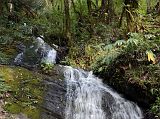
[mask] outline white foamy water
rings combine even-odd
[[[50,51],[48,52],[46,57],[44,57],[44,61],[47,63],[52,64],[56,63],[56,61],[57,51],[53,49],[50,49],[52,50],[48,50]]]
[[[14,60],[14,64],[15,63],[21,64],[23,60],[23,57],[24,53],[22,52],[23,53],[19,53]]]
[[[45,48],[45,46],[46,48],[45,43],[43,39],[42,40],[43,36],[39,37],[36,38],[37,43],[37,47],[38,45],[37,49],[40,48]],[[42,38],[41,39],[41,37],[42,37]]]
[[[85,72],[85,71],[72,68],[73,67],[66,66],[65,68],[64,75],[67,82],[67,97],[65,113],[65,119],[142,119],[143,116],[141,111],[139,107],[135,104],[122,98],[122,97],[115,92],[108,86],[104,86],[101,80],[93,75],[92,72]],[[105,102],[102,101],[103,96],[108,93],[110,96]],[[105,107],[102,107],[102,102],[107,104],[107,110],[103,111]],[[105,114],[105,111],[110,113]],[[110,98],[111,100],[108,99]]]

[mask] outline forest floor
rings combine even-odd
[[[5,104],[5,100],[4,99],[0,99],[0,119],[28,119],[25,115],[21,113],[19,114],[12,114],[7,112],[4,108]]]

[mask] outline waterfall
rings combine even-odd
[[[67,83],[66,105],[65,112],[65,119],[142,119],[143,115],[139,107],[134,103],[123,98],[117,93],[107,85],[104,85],[101,79],[93,75],[93,72],[89,72],[79,69],[75,69],[69,66],[64,66],[64,76]],[[41,61],[48,63],[56,63],[56,59],[57,51],[53,48],[52,48],[47,44],[46,44],[42,38],[43,37],[37,37],[36,40],[36,44],[35,46],[33,45],[28,48],[32,50],[37,54],[40,54],[41,58]],[[20,64],[23,63],[23,59],[25,56],[25,52],[28,50],[25,50],[16,56],[14,63]]]
[[[23,60],[24,53],[22,52],[18,54],[14,60],[14,63],[21,64]]]
[[[36,53],[38,55],[41,61],[42,62],[43,62],[47,63],[52,64],[56,63],[57,51],[46,43],[45,42],[43,39],[43,36],[39,36],[41,37],[37,37],[34,42],[28,49],[28,50],[24,50],[24,52],[19,53],[16,57],[14,61],[14,63],[18,64],[22,64],[23,62],[24,56],[25,58],[25,53],[29,50],[33,52],[30,53],[34,53],[33,57]],[[30,58],[31,60],[33,59],[31,58]],[[36,60],[39,61],[39,59]]]
[[[56,63],[56,61],[57,51],[53,49],[51,49],[50,51],[49,49],[49,53],[48,51],[46,58],[45,56],[43,60],[47,63],[52,64]]]
[[[73,67],[65,66],[64,76],[66,80],[67,84],[67,95],[66,93],[67,99],[66,104],[65,115],[65,119],[142,119],[143,117],[142,113],[140,109],[137,105],[132,102],[126,100],[119,95],[108,86],[105,86],[102,82],[102,80],[94,76],[92,72],[86,72],[82,70],[71,68]],[[103,97],[105,96],[107,97],[104,101]],[[105,106],[101,104],[105,102]],[[107,110],[103,111],[105,107]]]

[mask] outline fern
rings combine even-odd
[[[92,65],[92,69],[95,70],[102,71],[104,66],[107,67],[115,61],[117,57],[123,54],[127,53],[131,53],[136,50],[137,50],[140,44],[140,46],[143,45],[145,43],[141,37],[136,33],[129,33],[130,37],[127,41],[123,40],[117,40],[115,43],[107,45],[102,47],[103,50],[100,51],[98,56],[96,56],[96,60]]]
[[[115,42],[114,45],[117,46],[121,46],[126,44],[126,41],[122,40],[119,40]]]

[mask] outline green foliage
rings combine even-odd
[[[130,37],[127,41],[123,40],[117,40],[115,43],[111,44],[101,47],[101,51],[100,49],[99,52],[94,63],[93,62],[92,69],[95,70],[93,69],[97,70],[99,66],[100,70],[98,71],[101,71],[103,67],[107,68],[107,66],[111,64],[115,61],[118,56],[125,54],[131,54],[131,55],[135,52],[136,52],[142,55],[139,58],[143,59],[141,60],[146,60],[146,57],[148,57],[148,61],[152,61],[154,65],[156,62],[156,58],[155,54],[149,49],[156,49],[158,52],[159,50],[158,46],[157,48],[157,43],[156,39],[153,41],[148,40],[144,39],[143,35],[135,33],[130,33],[129,36]],[[146,54],[147,51],[147,56]],[[139,60],[138,58],[137,60]]]
[[[32,26],[29,22],[29,21],[24,22],[26,21],[23,22],[18,24],[13,22],[9,22],[5,24],[0,25],[0,44],[3,45],[10,44],[14,42],[14,40],[24,40],[29,36],[32,34]],[[6,26],[1,26],[3,25],[8,25]]]
[[[151,110],[157,117],[160,117],[160,95],[158,98],[157,96],[156,102],[152,105]],[[160,90],[159,89],[159,91],[160,91]]]
[[[11,89],[9,85],[8,86],[5,80],[5,78],[4,80],[2,76],[0,76],[0,95],[1,95],[8,92],[9,91],[11,91]]]
[[[54,66],[54,64],[48,63],[43,62],[42,64],[41,62],[41,67],[43,72],[48,74],[49,73],[53,70]]]
[[[115,61],[118,56],[124,54],[126,52],[131,52],[138,46],[139,42],[136,38],[135,39],[133,34],[130,35],[132,35],[127,41],[123,40],[117,40],[115,43],[111,44],[101,47],[101,52],[99,52],[99,56],[97,57],[96,61],[92,66],[93,69],[97,69],[98,67],[101,68],[97,71],[101,71],[102,69],[101,65],[102,66],[105,66],[105,68],[109,65]]]
[[[146,1],[142,0],[140,0],[139,5],[139,13],[142,14],[146,14],[147,10],[146,12],[147,6]]]
[[[0,51],[0,63],[3,64],[8,64],[11,58],[11,57],[7,55]]]

